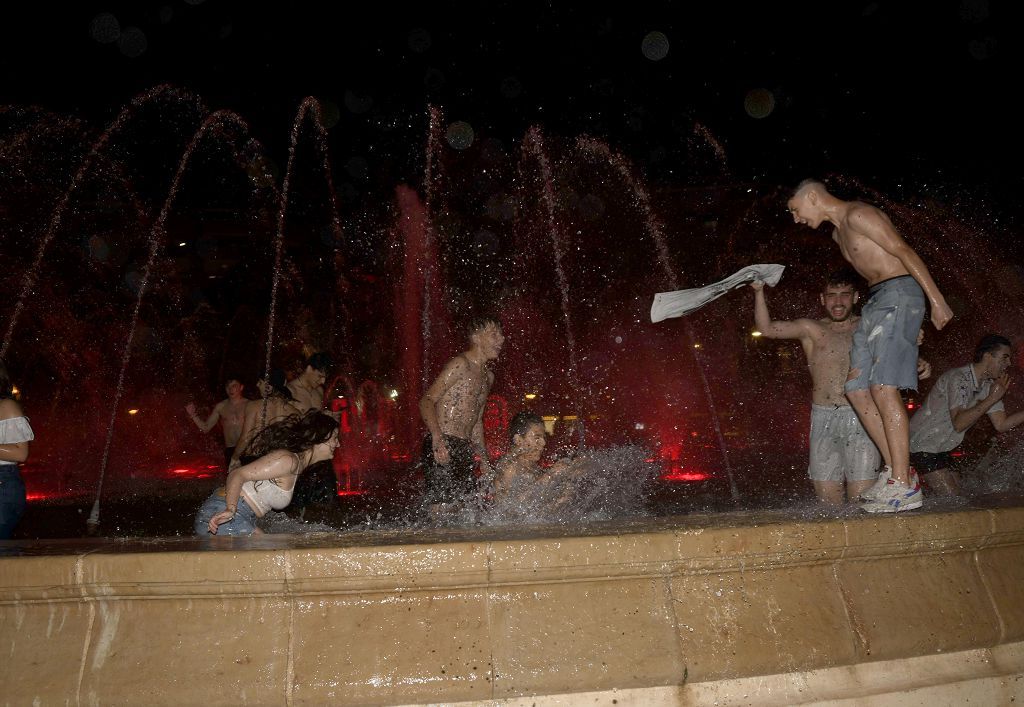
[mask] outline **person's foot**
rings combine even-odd
[[[923,495],[918,484],[914,488],[895,479],[890,478],[883,489],[875,496],[875,500],[867,502],[861,505],[861,509],[870,513],[892,513],[920,508],[923,504]]]
[[[874,485],[861,493],[858,499],[863,502],[874,502],[885,487],[892,476],[891,469],[888,465],[884,465]]]

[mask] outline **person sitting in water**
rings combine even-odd
[[[535,413],[523,411],[516,414],[509,424],[510,446],[508,451],[496,464],[493,494],[493,506],[502,517],[513,513],[519,515],[550,515],[555,513],[570,500],[572,488],[567,489],[556,498],[547,498],[550,484],[556,479],[565,480],[573,475],[570,464],[565,461],[558,461],[548,469],[544,469],[540,464],[547,440],[543,419]]]
[[[1010,340],[998,334],[988,334],[976,346],[972,363],[948,371],[939,377],[910,422],[910,462],[932,491],[940,495],[960,495],[960,484],[957,474],[950,469],[952,452],[963,442],[966,431],[985,415],[989,417],[995,430],[1000,433],[1008,431],[1024,422],[1024,411],[1007,414],[1002,400],[1010,384],[1008,370],[1012,362]]]
[[[281,510],[290,504],[297,476],[320,462],[330,462],[339,444],[337,423],[332,416],[315,409],[304,414],[283,419],[267,427],[254,438],[241,457],[242,465],[229,473],[226,486],[218,489],[202,504],[195,518],[194,529],[196,535],[251,535],[258,532],[254,522],[271,510]]]
[[[242,424],[237,444],[229,461],[228,472],[241,465],[240,458],[249,443],[262,429],[286,417],[304,412],[300,404],[296,402],[290,390],[287,386],[284,372],[280,369],[272,369],[268,378],[259,380],[257,384],[262,399],[247,401],[243,414]]]

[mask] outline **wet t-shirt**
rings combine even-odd
[[[971,364],[948,371],[938,378],[920,409],[913,416],[910,423],[910,452],[944,453],[954,450],[963,440],[966,431],[958,431],[954,428],[950,410],[956,408],[970,408],[988,396],[991,388],[991,380],[978,381]],[[990,414],[1004,410],[1003,402],[999,400],[986,412]]]

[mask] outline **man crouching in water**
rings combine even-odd
[[[423,443],[423,465],[426,482],[426,499],[433,521],[448,519],[465,508],[467,501],[472,502],[478,491],[474,470],[474,453],[479,455],[486,479],[492,476],[484,440],[482,415],[495,376],[487,367],[488,362],[497,359],[504,343],[500,322],[490,316],[472,319],[467,329],[470,348],[451,359],[420,400],[420,413],[429,433]]]

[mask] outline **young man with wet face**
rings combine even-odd
[[[324,352],[318,352],[313,354],[307,359],[305,367],[302,373],[294,379],[288,382],[287,386],[300,412],[306,412],[313,409],[323,409],[324,387],[328,371],[331,367],[332,363],[330,355]]]
[[[495,378],[488,364],[498,358],[505,341],[499,320],[489,317],[477,317],[470,322],[466,330],[470,347],[449,361],[420,400],[420,412],[428,433],[423,443],[422,460],[426,482],[426,502],[435,520],[439,520],[463,509],[478,491],[475,473],[475,455],[479,456],[486,476],[492,476],[488,460],[483,430],[483,414],[486,400]]]
[[[937,379],[922,405],[915,413],[910,422],[910,439],[911,463],[931,489],[940,495],[958,495],[960,491],[959,478],[950,470],[951,454],[962,442],[966,431],[984,415],[988,415],[997,433],[1008,431],[1024,422],[1024,410],[1007,415],[1002,400],[1009,386],[1008,368],[1011,364],[1011,341],[997,334],[989,334],[980,340],[975,350],[972,363],[946,372]]]
[[[794,221],[816,229],[826,221],[834,226],[832,236],[847,261],[867,280],[870,287],[868,301],[863,307],[850,352],[850,373],[845,385],[847,397],[886,463],[877,483],[861,495],[867,501],[860,507],[867,512],[894,512],[919,508],[923,503],[919,484],[912,483],[909,455],[909,422],[900,389],[917,389],[918,336],[928,300],[931,306],[931,319],[937,330],[942,328],[952,319],[952,312],[920,257],[903,239],[886,215],[874,206],[859,201],[843,201],[829,193],[821,181],[805,180],[794,191],[786,205]]]
[[[819,297],[827,315],[819,319],[802,318],[790,321],[771,320],[767,306],[763,281],[751,283],[755,293],[755,325],[766,338],[799,340],[805,354],[812,381],[812,403],[808,473],[818,499],[826,504],[841,505],[847,499],[852,501],[876,482],[880,460],[878,450],[864,429],[846,397],[844,387],[849,371],[849,353],[859,317],[852,314],[859,297],[855,284],[860,278],[848,269],[829,274]]]

